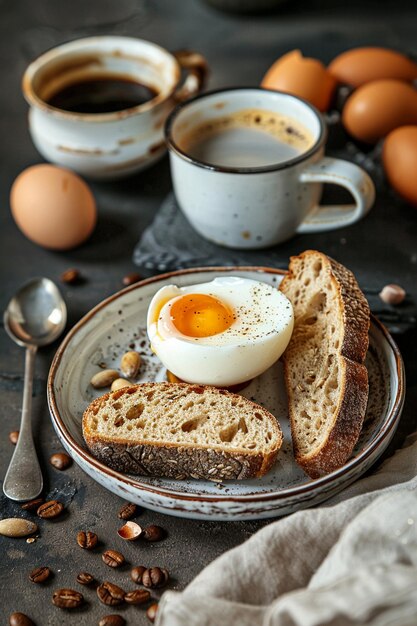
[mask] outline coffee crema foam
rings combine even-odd
[[[216,166],[235,167],[257,167],[278,164],[292,159],[309,150],[313,145],[315,141],[310,131],[293,118],[262,109],[243,109],[232,114],[204,121],[183,136],[179,142],[180,148],[194,159]]]

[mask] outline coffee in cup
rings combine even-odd
[[[291,160],[309,149],[314,143],[314,137],[306,127],[292,118],[275,112],[261,109],[243,109],[226,116],[209,119],[199,124],[187,134],[182,137],[179,144],[182,150],[198,161],[220,167],[261,167]]]

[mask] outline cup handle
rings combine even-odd
[[[356,165],[347,161],[329,157],[323,157],[318,163],[310,165],[303,171],[299,179],[301,183],[332,183],[346,188],[353,195],[354,204],[346,205],[323,206],[317,205],[311,210],[297,229],[297,233],[302,234],[327,231],[344,227],[353,224],[368,213],[375,200],[375,187],[369,175],[362,169]]]
[[[181,102],[199,93],[205,86],[209,72],[209,67],[205,58],[200,54],[194,51],[184,49],[173,52],[173,55],[178,62],[181,68],[187,75],[183,83],[176,91],[174,97],[177,102]]]

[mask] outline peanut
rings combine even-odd
[[[119,373],[115,370],[110,369],[106,369],[98,372],[93,376],[90,382],[93,387],[98,389],[101,388],[110,387],[113,382],[119,377]]]

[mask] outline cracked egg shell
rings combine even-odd
[[[303,57],[299,50],[293,50],[280,58],[271,66],[265,75],[261,83],[262,88],[281,91],[303,98],[315,106],[323,112],[328,110],[333,97],[336,85],[336,80],[327,70],[323,63],[316,59]]]

